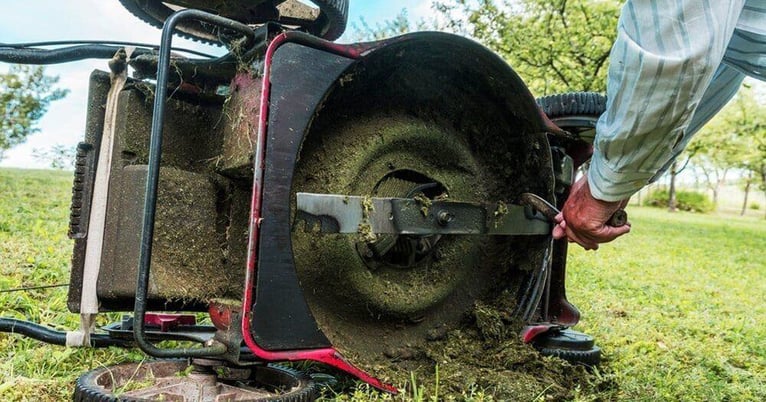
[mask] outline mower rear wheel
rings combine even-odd
[[[543,334],[533,341],[533,346],[539,350],[542,355],[558,357],[573,364],[579,364],[591,367],[599,364],[601,360],[601,349],[595,345],[593,337],[583,333],[569,329],[555,330],[549,333]]]
[[[221,400],[254,401],[310,402],[316,400],[316,386],[309,376],[289,368],[277,365],[263,365],[240,368],[230,368],[223,366],[191,366],[187,360],[157,360],[147,362],[129,363],[100,368],[86,373],[79,377],[76,383],[73,398],[75,402],[97,401],[102,402],[118,401],[123,402],[156,400],[177,401],[216,401]]]
[[[552,121],[561,128],[574,133],[578,135],[580,139],[592,143],[595,136],[595,130],[596,124],[601,114],[605,111],[607,99],[601,94],[593,92],[571,92],[546,96],[537,99],[538,104]]]
[[[319,9],[306,12],[312,8],[295,0],[288,1],[282,0],[220,1],[192,0],[174,0],[170,1],[152,0],[120,0],[123,6],[135,16],[155,27],[162,28],[164,22],[173,12],[186,8],[199,9],[250,25],[260,25],[270,20],[304,29],[312,34],[328,40],[334,40],[341,36],[346,27],[348,16],[348,0],[311,0]],[[220,44],[221,37],[226,35],[219,28],[194,20],[180,22],[176,29],[176,33],[183,37],[216,45]],[[286,10],[297,10],[299,14],[309,15],[281,15],[280,7]]]

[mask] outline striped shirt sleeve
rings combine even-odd
[[[611,52],[607,86],[607,109],[598,121],[594,153],[588,175],[591,192],[598,199],[609,201],[624,200],[647,184],[688,142],[688,127],[696,109],[722,60],[744,4],[744,0],[721,1],[713,0],[630,0],[624,5],[618,24],[618,35]]]

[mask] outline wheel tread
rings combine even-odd
[[[539,348],[539,352],[544,356],[551,356],[559,358],[575,364],[582,364],[588,366],[595,366],[599,364],[601,360],[601,349],[595,345],[594,347],[588,350],[579,350],[555,348]]]
[[[600,116],[604,111],[606,107],[606,97],[599,93],[593,92],[571,92],[567,93],[555,94],[538,98],[537,103],[550,118],[577,115]]]
[[[291,368],[276,364],[269,364],[260,368],[267,369],[279,372],[285,374],[298,382],[297,389],[285,394],[276,394],[273,396],[248,400],[243,400],[246,402],[311,402],[317,399],[318,392],[317,385],[309,375]],[[97,384],[98,378],[106,371],[113,369],[115,366],[103,367],[85,373],[79,377],[76,381],[72,399],[75,402],[135,402],[140,400],[138,399],[117,396],[105,393]],[[160,360],[144,363],[144,365],[166,361]],[[173,360],[182,365],[186,361],[182,360]],[[126,363],[122,365],[134,365],[138,363]]]
[[[340,37],[347,27],[349,0],[310,0],[320,8],[320,15],[311,25],[307,27],[310,33],[331,41]],[[157,28],[162,29],[164,22],[164,18],[153,15],[145,10],[144,2],[156,0],[119,0],[125,9],[141,20]],[[191,29],[185,30],[182,23],[176,29],[175,33],[181,37],[195,41],[220,46],[220,42],[211,32],[196,31],[196,29]]]

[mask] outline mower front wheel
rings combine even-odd
[[[186,360],[157,360],[145,362],[121,364],[97,369],[86,373],[79,377],[76,383],[73,398],[74,402],[125,402],[159,400],[184,402],[189,401],[254,401],[309,402],[315,400],[317,392],[315,384],[311,377],[289,368],[277,365],[264,365],[236,368],[213,364],[206,360],[201,364],[191,364]]]

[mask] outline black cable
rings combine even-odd
[[[38,324],[26,321],[9,318],[0,318],[0,332],[14,333],[26,336],[46,343],[66,346],[66,332],[54,330],[48,327]],[[124,347],[129,346],[131,342],[123,339],[115,339],[105,334],[90,334],[91,346],[96,348],[114,346],[120,346]]]
[[[159,49],[159,45],[126,41],[98,40],[64,40],[60,41],[47,41],[39,42],[17,43],[0,43],[0,48],[5,47],[17,49],[24,48],[47,46],[81,45],[116,45],[142,47],[155,49]],[[190,49],[174,47],[170,50],[210,58],[216,58],[216,56]],[[40,49],[44,51],[48,49]]]
[[[118,46],[113,46],[97,44],[90,45],[80,45],[57,49],[14,48],[0,48],[0,62],[4,62],[20,64],[28,64],[39,65],[56,64],[95,58],[96,59],[111,59],[117,51],[124,47]],[[134,51],[134,55],[155,53],[149,49],[139,48]]]
[[[527,302],[526,307],[521,319],[526,323],[530,321],[540,302],[543,294],[542,293],[545,287],[551,266],[553,246],[552,236],[545,250],[542,264],[535,276],[534,282],[534,286],[532,290],[532,294]]]

